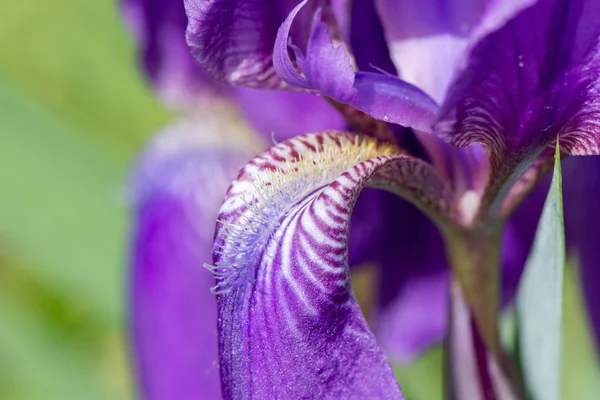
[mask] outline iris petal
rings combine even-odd
[[[561,150],[568,154],[598,154],[600,150],[600,105],[597,100],[600,89],[600,20],[596,18],[598,7],[595,1],[545,0],[523,11],[499,29],[486,36],[471,50],[467,65],[451,88],[442,112],[442,120],[438,127],[440,134],[456,145],[463,146],[478,142],[486,145],[495,164],[502,158],[511,160],[515,163],[531,163],[541,151],[559,136]]]
[[[350,285],[347,255],[348,224],[354,203],[362,187],[367,184],[401,193],[419,204],[431,214],[444,215],[450,202],[449,190],[432,167],[422,161],[398,154],[393,146],[379,144],[376,140],[338,132],[325,132],[298,137],[278,145],[248,164],[233,183],[222,207],[215,241],[214,256],[219,308],[220,362],[225,398],[251,397],[270,398],[277,396],[288,398],[402,398],[391,369],[359,309]]]
[[[217,145],[217,139],[212,140],[208,136],[215,136],[209,118],[202,116],[203,125],[189,120],[182,120],[163,130],[143,154],[137,166],[133,180],[134,196],[134,219],[131,261],[131,326],[134,361],[142,397],[149,400],[219,398],[221,394],[218,365],[217,304],[209,289],[214,283],[214,277],[201,266],[211,260],[212,240],[219,206],[231,180],[239,169],[251,157],[245,152]],[[220,133],[221,138],[234,131]]]
[[[280,87],[283,83],[273,69],[272,61],[273,47],[278,28],[298,1],[294,0],[184,0],[185,7],[189,22],[186,35],[192,53],[207,72],[216,79],[234,85],[239,85],[268,88]],[[301,20],[293,33],[294,40],[300,43],[305,43],[311,18],[315,10],[327,2],[320,0],[315,0],[310,3],[300,17]]]
[[[339,102],[350,105],[377,119],[425,131],[430,131],[438,108],[436,103],[418,88],[390,75],[363,72],[355,73],[349,54],[343,45],[334,45],[326,24],[320,20],[320,11],[315,13],[311,34],[306,47],[306,54],[293,44],[291,46],[296,54],[296,62],[302,75],[296,69],[288,53],[290,31],[295,18],[305,5],[305,0],[291,12],[279,30],[276,41],[273,60],[275,68],[282,79],[292,86],[313,91]]]
[[[474,45],[483,37],[500,27],[522,9],[532,4],[536,0],[452,0],[441,3],[436,0],[425,0],[417,2],[409,0],[374,0],[382,24],[392,59],[402,78],[422,89],[440,103],[444,100],[447,89],[464,59],[467,48]]]

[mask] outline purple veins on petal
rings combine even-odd
[[[204,69],[217,80],[234,85],[268,88],[279,88],[284,84],[274,71],[272,62],[273,48],[278,27],[297,3],[297,0],[213,0],[184,0],[185,7],[189,22],[186,33],[187,41],[192,53]],[[325,2],[320,0],[310,1],[310,3],[300,17],[299,25],[292,33],[295,41],[305,43],[312,13]]]
[[[508,156],[517,162],[530,162],[559,135],[561,149],[564,153],[577,155],[598,154],[600,141],[600,108],[597,99],[600,88],[600,20],[596,18],[598,7],[595,1],[541,0],[518,14],[497,30],[482,38],[470,51],[465,68],[451,87],[442,110],[442,120],[436,130],[455,145],[464,146],[478,142],[484,144],[495,160]]]
[[[424,162],[397,154],[398,149],[375,140],[339,132],[326,132],[297,137],[274,147],[248,164],[231,186],[221,210],[215,241],[214,253],[219,309],[220,362],[225,398],[279,396],[293,398],[402,398],[391,369],[358,307],[349,279],[347,252],[348,226],[354,203],[363,185],[369,184],[405,195],[433,214],[440,214],[450,202],[448,189],[432,168]]]
[[[323,99],[307,93],[277,91],[255,90],[247,88],[232,88],[211,78],[190,53],[185,38],[185,32],[187,21],[183,2],[163,0],[124,0],[122,6],[124,19],[131,29],[137,43],[141,66],[158,93],[169,106],[194,110],[209,103],[221,102],[232,106],[237,105],[247,122],[269,141],[273,136],[278,140],[285,140],[295,135],[311,131],[345,128],[345,121],[336,110]]]

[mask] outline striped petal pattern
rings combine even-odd
[[[387,189],[408,198],[430,215],[448,215],[451,202],[449,188],[430,165],[402,154],[397,147],[354,134],[331,131],[300,136],[279,144],[249,163],[233,183],[221,208],[213,252],[214,265],[210,267],[215,273],[218,282],[214,289],[218,296],[220,363],[224,398],[336,398],[403,399],[389,364],[369,328],[357,304],[349,277],[347,250],[349,222],[355,201],[364,185]]]
[[[285,85],[274,71],[272,62],[273,46],[279,25],[283,22],[292,9],[298,4],[299,0],[184,0],[188,22],[186,38],[191,51],[202,67],[215,79],[233,85],[266,88],[279,88]],[[324,0],[315,0],[310,3],[293,33],[294,39],[299,42],[305,42],[311,18],[316,9],[329,6],[329,2]]]

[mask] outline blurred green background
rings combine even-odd
[[[126,195],[128,173],[136,153],[149,135],[169,118],[137,70],[133,44],[122,24],[117,3],[113,1],[57,0],[47,2],[38,0],[0,1],[0,190],[0,399],[132,399],[132,384],[129,376],[124,325],[128,225]]]
[[[149,135],[170,119],[138,71],[133,43],[122,24],[117,3],[112,1],[56,0],[22,0],[0,2],[0,194],[0,399],[129,399],[135,396],[129,366],[125,325],[126,305],[128,222],[127,187],[128,173],[135,156]],[[579,298],[576,275],[570,272],[567,276],[564,383],[565,399],[597,399],[600,392],[600,376]],[[441,397],[441,352],[436,348],[412,366],[396,370],[408,399],[435,399]]]

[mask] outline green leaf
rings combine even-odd
[[[422,355],[409,365],[402,366],[398,365],[393,366],[394,372],[404,394],[407,399],[416,400],[441,400],[443,397],[443,351],[441,345],[437,345]]]
[[[582,290],[576,268],[573,264],[567,268],[565,274],[565,281],[563,335],[562,386],[562,399],[591,400],[597,400],[600,392],[600,364],[596,350],[591,325],[587,318],[586,307],[582,294]]]
[[[0,109],[0,182],[2,201],[0,209],[0,247],[7,248],[27,261],[24,265],[46,284],[66,294],[87,313],[97,314],[114,325],[122,324],[128,217],[124,195],[131,163],[146,137],[166,122],[167,117],[137,67],[136,52],[126,31],[116,2],[86,2],[82,0],[58,0],[54,3],[32,2],[0,2]]]
[[[562,184],[559,147],[557,144],[553,177],[550,189],[537,230],[532,250],[527,261],[517,296],[516,306],[518,336],[522,370],[528,392],[534,400],[558,400],[560,394],[563,291],[564,269],[566,260],[562,200]]]
[[[124,326],[126,301],[128,215],[123,193],[126,188],[130,166],[147,137],[166,122],[169,115],[162,107],[138,68],[133,41],[126,31],[120,13],[119,1],[56,0],[52,2],[28,1],[0,1],[0,178],[0,398],[4,400],[39,399],[118,399],[130,397],[127,380]]]

